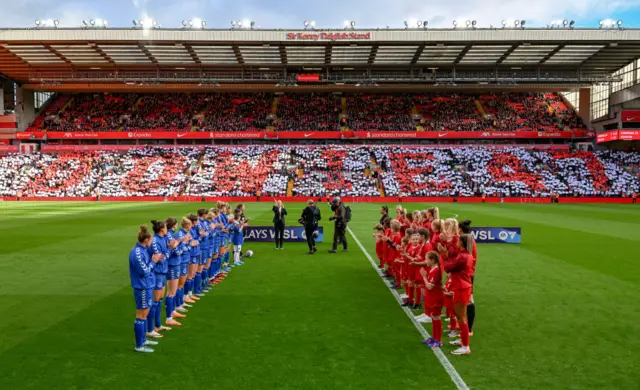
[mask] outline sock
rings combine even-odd
[[[461,323],[459,324],[461,331],[461,335],[460,333],[461,338],[461,342],[462,346],[467,347],[469,346],[469,328],[467,323],[465,322],[466,323]]]
[[[154,314],[155,314],[154,319],[154,324],[156,328],[160,327],[161,325],[161,315],[162,303],[162,299],[159,300],[154,302],[155,309]]]
[[[156,307],[155,303],[153,303],[150,309],[147,317],[146,324],[147,332],[151,333],[154,329],[153,325],[154,321],[155,313],[155,307]]]
[[[436,319],[432,319],[432,335],[434,339],[440,342],[442,342],[442,321],[440,318]]]
[[[405,283],[405,290],[408,296],[408,301],[406,301],[410,304],[414,304],[414,290],[412,286],[407,283]]]
[[[450,324],[449,326],[450,330],[454,330],[458,328],[458,326],[457,321],[455,316],[451,317],[450,318]]]
[[[469,332],[473,332],[473,326],[475,318],[475,305],[476,304],[472,303],[468,305],[467,306],[467,312],[468,324]]]
[[[134,332],[135,338],[136,348],[138,348],[142,347],[144,343],[145,331],[145,321],[140,319],[136,319],[134,323]]]
[[[187,296],[189,296],[191,292],[193,281],[192,279],[187,279],[185,285],[185,292]]]
[[[165,299],[165,314],[167,319],[171,318],[172,316],[173,310],[173,306],[175,301],[175,297],[167,296]]]
[[[177,306],[179,307],[183,305],[184,303],[184,299],[183,301],[184,295],[184,287],[180,288],[179,288],[177,292]]]
[[[194,285],[194,292],[195,294],[199,294],[200,293],[201,283],[201,273],[197,272],[195,276]]]

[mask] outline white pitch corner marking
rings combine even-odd
[[[444,353],[438,348],[431,349],[432,350],[443,367],[459,390],[468,390],[469,388]],[[378,274],[385,285],[393,295],[398,303],[402,305],[402,300],[397,292],[389,287],[382,277],[383,275],[378,268],[378,267],[368,252],[350,228],[347,229],[354,240],[371,264],[374,269]],[[403,310],[412,322],[416,328],[425,339],[429,338],[430,336],[426,329],[417,321],[411,311],[407,307],[402,307]]]

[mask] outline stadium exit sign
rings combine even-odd
[[[351,40],[371,40],[371,32],[364,33],[348,32],[341,32],[331,33],[327,32],[311,33],[301,32],[295,33],[291,32],[286,34],[286,40],[311,41],[328,41]]]

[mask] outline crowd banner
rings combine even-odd
[[[272,226],[247,226],[244,230],[244,238],[245,242],[275,242],[275,228]],[[284,242],[306,242],[306,236],[304,227],[298,226],[289,227],[287,226],[284,231]],[[318,237],[316,238],[316,242],[323,242],[323,227],[318,227]]]
[[[521,244],[521,228],[517,227],[472,227],[472,233],[477,243],[496,243]]]
[[[578,130],[572,131],[440,131],[436,132],[430,131],[351,131],[347,132],[335,131],[302,131],[280,132],[251,131],[211,132],[192,132],[188,131],[178,132],[165,131],[161,129],[144,130],[103,132],[82,131],[70,132],[47,132],[41,131],[16,133],[16,139],[79,140],[126,139],[261,139],[269,138],[288,139],[341,139],[345,138],[368,139],[557,139],[590,138],[595,137],[595,132]]]

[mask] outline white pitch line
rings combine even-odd
[[[437,348],[430,348],[434,353],[439,361],[446,371],[456,386],[460,390],[468,390],[469,388],[441,349]],[[382,278],[383,274],[379,269],[377,265],[368,252],[358,239],[351,229],[347,228],[350,234],[367,258],[376,272],[378,273],[382,281],[393,295],[400,306],[403,302],[398,293],[390,287],[386,281]],[[410,319],[416,328],[425,339],[429,338],[430,336],[426,329],[416,320],[412,312],[407,307],[402,307],[402,309]]]

